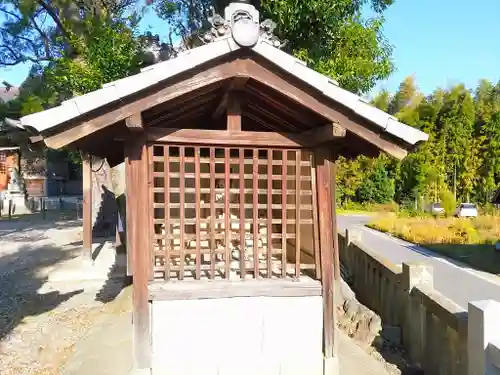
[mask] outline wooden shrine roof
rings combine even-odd
[[[392,116],[371,106],[358,96],[339,87],[336,82],[309,68],[301,61],[275,47],[267,40],[262,38],[252,47],[241,47],[229,36],[185,52],[176,58],[147,67],[137,74],[105,85],[100,89],[64,102],[59,106],[21,118],[20,125],[33,127],[40,132],[48,146],[54,148],[71,147],[112,159],[109,163],[116,164],[123,160],[123,140],[130,130],[125,121],[129,116],[141,114],[144,127],[225,129],[225,119],[224,114],[231,96],[236,94],[241,101],[243,130],[300,133],[329,124],[336,123],[347,130],[347,135],[338,146],[340,153],[353,156],[362,153],[373,154],[381,150],[402,159],[408,150],[428,139],[427,134],[400,122]]]

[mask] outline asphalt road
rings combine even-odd
[[[370,216],[356,215],[339,215],[338,220],[339,230],[349,228],[361,231],[361,240],[363,244],[395,264],[418,261],[427,263],[433,266],[434,272],[434,288],[463,308],[467,309],[468,302],[487,299],[492,299],[500,301],[500,278],[495,276],[467,268],[441,256],[429,250],[384,234],[364,226],[370,221]]]

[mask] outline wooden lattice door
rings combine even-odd
[[[149,147],[150,169],[152,184],[152,201],[154,213],[152,217],[154,259],[153,270],[155,278],[167,279],[206,278],[300,277],[303,271],[308,269],[315,270],[318,263],[317,208],[313,154],[306,149],[236,148],[155,144]]]

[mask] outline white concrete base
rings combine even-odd
[[[132,369],[127,373],[130,375],[151,375],[151,369]]]
[[[126,254],[116,253],[113,242],[105,242],[96,259],[92,261],[87,257],[82,256],[63,263],[56,268],[49,274],[48,282],[74,281],[97,280],[106,280],[112,277],[124,276],[126,273]],[[93,244],[94,252],[99,245],[99,244]]]
[[[323,363],[324,365],[323,371],[323,375],[339,375],[340,369],[338,356],[333,356],[335,357],[326,358]]]
[[[305,375],[323,375],[322,334],[322,296],[308,296],[306,297],[248,297],[159,301],[152,301],[152,375],[158,375]]]
[[[9,200],[12,200],[12,215],[23,215],[32,213],[31,209],[27,207],[25,195],[21,193],[7,193],[3,202],[3,208],[2,215],[8,215],[9,205]]]

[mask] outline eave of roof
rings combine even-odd
[[[189,50],[170,60],[152,65],[143,69],[137,74],[104,85],[102,89],[65,101],[60,106],[20,118],[21,125],[33,127],[41,133],[51,130],[55,130],[57,126],[74,119],[91,111],[122,99],[202,64],[240,49],[231,36],[229,36],[205,45]],[[252,49],[258,54],[319,91],[326,97],[345,106],[355,113],[381,128],[381,130],[407,144],[413,146],[428,139],[428,134],[400,122],[394,117],[368,104],[359,96],[339,87],[337,82],[307,67],[305,63],[273,46],[266,39],[260,39]]]

